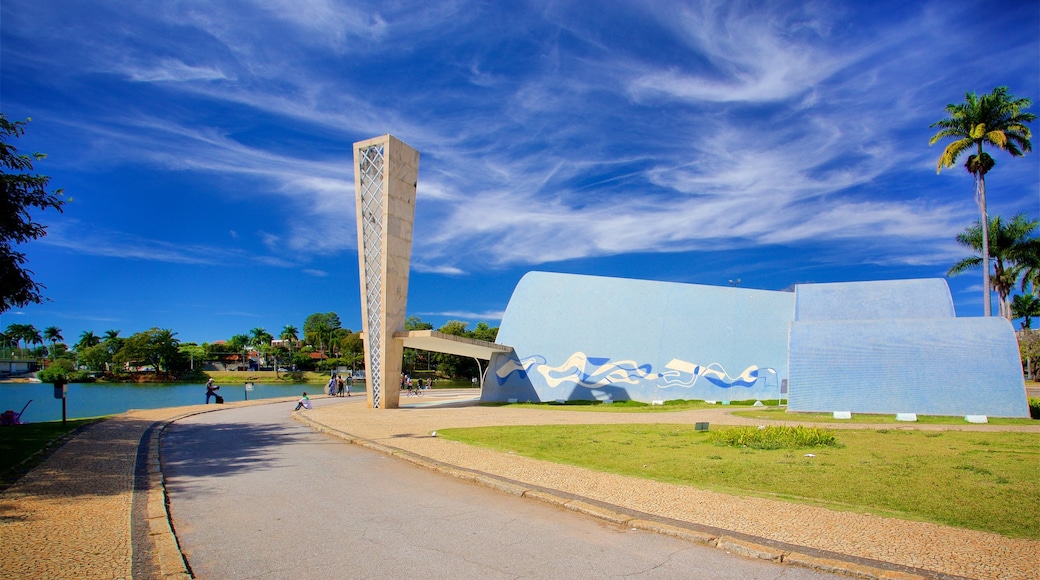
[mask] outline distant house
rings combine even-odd
[[[0,378],[24,375],[38,371],[40,368],[37,360],[23,359],[0,359]]]

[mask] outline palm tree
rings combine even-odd
[[[156,370],[164,370],[169,371],[171,362],[178,352],[179,339],[174,338],[178,333],[172,331],[172,329],[152,329],[156,358]]]
[[[103,340],[106,342],[109,341],[116,340],[119,338],[120,330],[114,330],[110,329],[105,331],[105,336]]]
[[[298,329],[292,325],[286,325],[280,334],[279,338],[287,343],[289,353],[290,365],[292,364],[292,349],[295,342],[298,341],[299,335]]]
[[[1015,296],[1011,304],[1011,309],[1015,318],[1023,318],[1022,329],[1031,329],[1031,318],[1040,316],[1040,298],[1032,294],[1021,294]]]
[[[55,326],[49,326],[44,330],[43,335],[45,339],[51,342],[51,359],[54,360],[55,354],[56,342],[60,340],[65,340],[61,334],[61,329]]]
[[[989,221],[988,236],[984,237],[985,233],[977,222],[957,236],[958,243],[971,249],[978,254],[961,260],[949,269],[947,275],[953,276],[983,264],[983,239],[988,241],[988,254],[994,258],[994,271],[990,282],[992,289],[997,291],[1000,298],[999,314],[1010,320],[1013,316],[1008,297],[1017,284],[1019,274],[1022,270],[1018,266],[1026,252],[1036,244],[1030,236],[1040,225],[1040,221],[1028,219],[1024,214],[1018,214],[1009,222],[1004,221],[1000,216],[996,216]]]
[[[258,366],[260,362],[260,356],[270,345],[273,336],[261,327],[257,327],[250,330],[251,337],[250,341],[258,353]]]
[[[40,332],[32,325],[27,325],[27,329],[23,337],[27,344],[34,344],[41,345],[44,343],[44,339]]]
[[[21,346],[26,334],[31,325],[19,324],[15,323],[8,326],[5,331],[7,338],[16,349],[21,350]]]
[[[101,343],[101,338],[96,335],[93,331],[83,331],[81,334],[76,346],[77,350],[82,350],[97,345]]]
[[[262,327],[257,327],[250,330],[251,339],[250,341],[252,345],[258,348],[269,343],[274,337]]]
[[[949,116],[929,126],[941,128],[929,141],[929,146],[943,139],[954,139],[946,147],[937,162],[937,174],[944,168],[952,167],[965,152],[975,151],[966,159],[965,167],[976,179],[976,196],[980,211],[980,224],[989,223],[986,204],[985,175],[995,165],[995,161],[983,148],[984,144],[998,147],[1013,156],[1020,156],[1031,150],[1031,132],[1024,124],[1035,120],[1036,114],[1020,112],[1032,104],[1030,99],[1025,98],[1017,99],[1007,93],[1007,86],[994,88],[992,93],[980,96],[967,92],[964,103],[946,105],[945,110]],[[992,316],[989,274],[989,253],[988,232],[982,228],[981,247],[982,251],[984,302],[984,316]]]

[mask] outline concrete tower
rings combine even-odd
[[[393,337],[395,332],[404,332],[416,194],[419,153],[390,134],[354,143],[354,152],[358,242],[365,363],[369,407],[383,409],[397,408],[399,404],[403,343]]]

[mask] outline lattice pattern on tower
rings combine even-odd
[[[364,267],[366,284],[366,310],[368,314],[368,335],[365,340],[373,347],[367,348],[371,358],[367,372],[368,385],[371,392],[373,408],[379,408],[381,404],[382,376],[382,363],[380,349],[374,346],[382,343],[382,330],[381,325],[383,306],[381,298],[383,231],[382,217],[383,211],[383,176],[385,151],[383,146],[372,146],[361,150],[360,171],[360,193],[362,217]]]

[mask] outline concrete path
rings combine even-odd
[[[199,578],[618,578],[789,578],[834,578],[838,576],[737,556],[699,544],[606,522],[439,474],[316,432],[290,419],[286,406],[268,405],[193,416],[173,423],[164,432],[160,451],[174,529],[192,572]],[[362,401],[315,400],[315,408],[362,406]]]
[[[423,399],[402,398],[403,409],[371,411],[358,404],[337,405],[296,413],[297,420],[348,441],[445,473],[531,499],[540,500],[640,529],[649,529],[755,557],[780,559],[788,564],[835,570],[866,578],[931,577],[1040,578],[1040,542],[934,525],[721,494],[603,474],[460,445],[430,436],[431,431],[448,427],[503,424],[709,421],[716,424],[751,422],[727,415],[725,409],[659,414],[611,414],[483,408],[465,402],[446,407],[433,404],[471,398],[471,394],[434,391]],[[218,408],[200,406],[129,412],[83,430],[47,460],[0,495],[0,578],[188,578],[186,568],[168,522],[158,448],[159,433],[171,422]],[[223,409],[269,404],[273,401],[227,404]],[[992,430],[993,426],[965,426],[965,430]],[[1031,426],[1020,429],[1040,434],[1040,428]],[[949,426],[914,426],[943,429]]]

